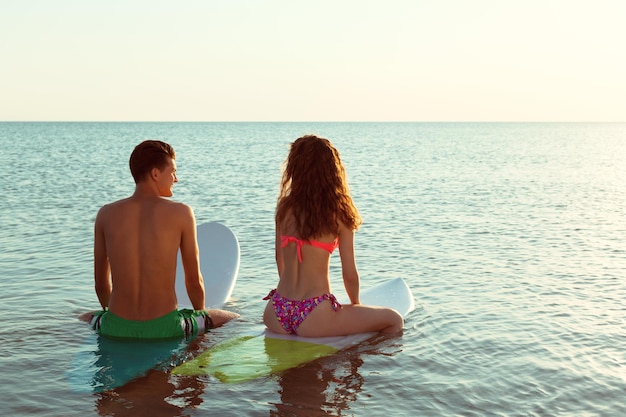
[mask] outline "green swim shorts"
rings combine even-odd
[[[142,321],[127,320],[115,315],[108,311],[101,311],[95,312],[90,322],[90,324],[97,333],[107,336],[121,338],[148,339],[161,339],[179,337],[191,338],[212,328],[213,324],[208,312],[202,310],[182,309],[180,310],[175,310],[165,315],[152,320]]]

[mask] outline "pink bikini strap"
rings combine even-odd
[[[282,248],[286,247],[288,243],[293,242],[297,244],[297,249],[298,259],[301,264],[302,262],[302,253],[301,251],[302,247],[306,242],[293,236],[288,236],[283,235],[281,238]]]

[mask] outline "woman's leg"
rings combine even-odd
[[[379,332],[390,334],[396,334],[402,332],[404,324],[402,316],[396,311],[389,308],[361,305],[343,305],[341,309],[334,311],[329,301],[323,301],[310,313],[298,329],[298,335],[308,337],[319,337],[338,336],[358,333]]]

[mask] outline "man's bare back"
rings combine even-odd
[[[188,261],[187,282],[191,284],[191,300],[195,310],[204,309],[204,291],[198,269],[193,263],[197,263],[196,225],[191,209],[183,204],[170,201],[160,197],[145,195],[138,191],[131,197],[103,207],[97,216],[95,228],[95,243],[96,271],[106,272],[105,268],[98,268],[100,262],[106,262],[104,256],[108,256],[111,272],[112,289],[108,305],[109,310],[120,317],[131,320],[149,320],[166,314],[177,308],[175,289],[176,261],[179,245],[184,242],[192,253],[187,255]],[[96,279],[96,283],[103,282],[102,292],[105,297],[108,291],[106,284],[107,277],[103,276],[102,280]]]
[[[135,192],[131,197],[103,206],[98,213],[95,223],[94,258],[94,275],[96,292],[102,308],[125,320],[142,321],[152,320],[177,310],[177,303],[175,287],[177,255],[180,248],[187,291],[194,310],[204,310],[204,286],[200,270],[195,217],[191,208],[185,204],[172,201],[166,198],[173,195],[173,186],[178,180],[176,176],[176,165],[173,157],[163,155],[158,148],[155,152],[161,160],[160,167],[149,165],[151,161],[134,162],[131,154],[131,168],[136,184]],[[220,310],[209,310],[213,326],[218,326],[238,315]],[[158,142],[170,149],[173,156],[173,149],[166,144]]]

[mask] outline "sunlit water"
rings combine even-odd
[[[0,416],[176,416],[181,415],[260,416],[319,415],[372,416],[623,416],[626,408],[626,124],[580,124],[178,123],[0,123],[0,144],[4,171],[0,191]],[[176,148],[179,179],[174,198],[192,205],[198,221],[222,221],[237,234],[241,247],[241,268],[232,301],[225,307],[240,313],[243,318],[198,340],[202,349],[259,325],[264,304],[261,299],[276,283],[273,249],[273,213],[283,161],[291,141],[308,132],[330,138],[340,150],[348,172],[352,193],[365,221],[357,235],[357,260],[364,287],[398,276],[405,277],[415,295],[417,308],[408,316],[402,337],[379,339],[285,373],[238,385],[225,385],[209,377],[179,377],[159,370],[106,394],[70,390],[65,373],[90,330],[76,319],[77,314],[98,307],[92,276],[92,231],[95,214],[102,204],[130,195],[134,185],[128,169],[128,157],[136,143],[149,138],[166,140]],[[343,292],[336,253],[332,265],[335,292]]]

